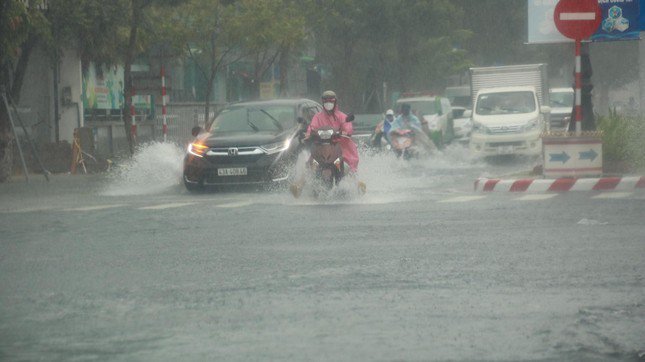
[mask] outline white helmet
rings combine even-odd
[[[394,115],[394,111],[392,109],[388,109],[385,114],[386,116],[391,115],[393,116]]]

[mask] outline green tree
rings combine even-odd
[[[28,62],[32,51],[40,39],[48,36],[49,23],[44,14],[43,9],[18,0],[3,0],[0,5],[0,91],[4,92],[16,102],[19,102],[20,94]],[[11,175],[13,160],[13,148],[14,140],[8,115],[9,111],[2,100],[0,104],[0,182],[6,181]]]
[[[424,90],[441,88],[448,76],[464,70],[469,64],[464,49],[456,49],[455,45],[471,35],[456,25],[463,12],[450,1],[440,0],[431,1],[427,0],[414,1],[404,0],[334,0],[317,2],[316,10],[310,13],[310,21],[317,44],[318,61],[328,70],[330,77],[324,80],[325,86],[335,88],[349,107],[363,111],[366,106],[363,102],[386,81],[391,88],[401,90]]]

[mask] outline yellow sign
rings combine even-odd
[[[275,95],[274,82],[261,82],[260,85],[260,99],[271,99],[275,98]]]

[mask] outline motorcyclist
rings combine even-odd
[[[394,120],[388,133],[388,140],[392,132],[396,130],[412,130],[415,134],[415,139],[429,151],[435,148],[433,143],[424,131],[422,124],[416,116],[412,113],[410,104],[405,103],[401,105],[401,114]]]
[[[307,129],[304,141],[309,139],[311,132],[325,126],[330,126],[339,131],[342,135],[351,136],[353,132],[353,127],[351,123],[346,121],[347,115],[338,109],[336,93],[328,89],[322,95],[323,110],[315,114],[310,124]],[[350,166],[350,173],[356,173],[359,161],[358,150],[356,145],[352,139],[348,137],[340,137],[338,142],[342,150],[344,160]],[[301,179],[292,184],[290,190],[297,198],[300,194],[304,185],[304,175]],[[361,192],[365,192],[365,184],[358,180],[358,187]]]
[[[372,146],[381,147],[381,138],[384,136],[388,144],[391,144],[391,141],[389,137],[389,132],[391,128],[394,121],[394,112],[392,109],[388,109],[385,114],[385,119],[378,124],[372,137]]]

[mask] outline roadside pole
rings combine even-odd
[[[574,114],[575,127],[570,127],[571,132],[546,132],[542,137],[544,167],[543,172],[544,177],[564,177],[597,176],[603,173],[602,151],[602,140],[601,133],[589,129],[582,133],[583,109],[582,99],[583,77],[582,41],[590,38],[598,28],[602,19],[601,11],[597,0],[560,0],[554,9],[554,22],[558,31],[566,37],[575,40],[575,91]],[[590,69],[585,69],[585,77],[591,76]],[[590,86],[590,80],[586,79],[586,87]]]
[[[581,90],[581,40],[576,38],[575,43],[575,106],[575,128],[576,136],[581,136],[582,127],[582,123]]]
[[[131,133],[132,143],[134,147],[136,144],[137,129],[136,120],[136,114],[134,102],[135,100],[135,90],[134,86],[132,86],[131,99],[130,109],[131,119]]]
[[[167,126],[167,117],[166,98],[165,73],[165,68],[163,64],[161,66],[161,72],[162,94],[162,123],[163,141],[166,142],[167,140],[168,127]]]

